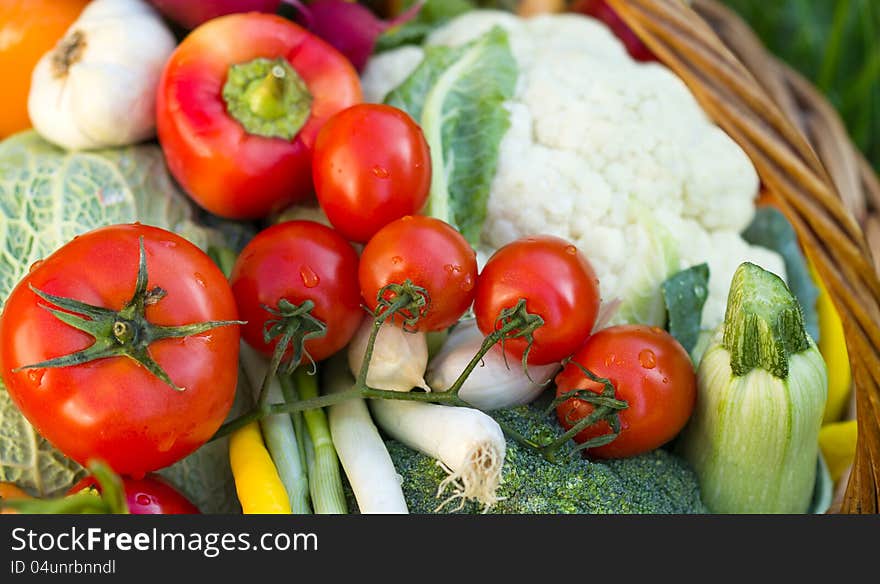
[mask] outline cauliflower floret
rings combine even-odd
[[[523,20],[504,12],[476,11],[459,17],[430,35],[426,44],[457,45],[473,40],[497,25],[507,30],[512,51],[520,70],[514,98],[506,103],[511,125],[501,142],[497,170],[488,200],[488,214],[481,236],[484,253],[525,235],[552,234],[571,240],[589,257],[599,278],[603,301],[619,298],[624,302],[618,319],[660,324],[664,316],[659,284],[675,271],[706,261],[710,266],[710,294],[703,313],[703,328],[715,328],[723,319],[730,280],[737,266],[747,259],[785,278],[784,261],[774,252],[749,245],[738,235],[753,220],[759,180],[751,161],[734,141],[710,121],[683,82],[663,65],[632,61],[622,44],[599,22],[579,15],[547,15]],[[411,47],[379,55],[370,62],[364,76],[367,99],[380,100],[417,67],[422,50]]]

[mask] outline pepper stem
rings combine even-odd
[[[305,82],[285,58],[270,59],[259,58],[231,66],[221,93],[229,115],[241,124],[248,133],[265,137],[292,140],[310,118],[313,98]]]
[[[272,67],[270,73],[257,83],[250,85],[246,92],[245,98],[252,112],[261,118],[269,120],[281,117],[285,112],[282,102],[285,88],[284,80],[286,75],[283,68],[277,65]]]

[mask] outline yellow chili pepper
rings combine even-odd
[[[849,398],[851,390],[851,372],[842,323],[835,307],[825,286],[811,262],[809,262],[811,274],[819,290],[819,294],[816,305],[818,314],[820,331],[819,348],[827,366],[828,378],[828,397],[823,419],[823,424],[837,421],[841,419]]]
[[[234,432],[230,437],[229,454],[231,467],[239,500],[244,514],[290,514],[291,510],[287,494],[269,453],[265,446],[258,424],[254,422]]]
[[[825,425],[821,428],[819,436],[819,444],[833,481],[837,482],[846,470],[853,462],[855,456],[857,436],[857,420],[848,420]]]

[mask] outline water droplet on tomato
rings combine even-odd
[[[639,362],[643,368],[648,369],[653,369],[656,365],[656,357],[653,351],[649,349],[645,349],[640,352],[638,356]]]
[[[150,506],[153,502],[150,496],[146,494],[141,493],[136,495],[135,500],[138,505],[143,506]]]
[[[303,265],[300,270],[300,274],[303,284],[308,288],[313,288],[317,286],[320,282],[319,276],[315,273],[313,269],[306,265]]]
[[[667,384],[669,381],[668,377],[663,377],[662,379],[662,383],[665,384]]]
[[[29,272],[32,272],[38,268],[44,261],[45,260],[40,259],[31,264],[29,268]]]
[[[396,264],[400,264],[403,260],[404,259],[400,256],[394,256],[391,258],[391,262],[396,265]]]
[[[164,247],[169,249],[173,249],[177,247],[177,242],[168,240],[164,240],[159,243]]]
[[[573,255],[577,254],[577,249],[574,245],[570,245],[565,248],[565,252],[568,254]]]
[[[377,165],[372,168],[372,172],[375,177],[382,179],[387,179],[390,175],[387,169]]]
[[[651,331],[656,334],[660,334],[665,332],[664,330],[660,328],[655,326],[656,327],[651,327]]]
[[[610,367],[613,366],[615,360],[615,356],[614,354],[610,354],[606,356],[604,363],[606,367]]]
[[[443,266],[445,271],[450,274],[452,274],[463,271],[460,265],[447,264]]]
[[[206,288],[206,283],[204,277],[201,273],[197,272],[194,273],[194,278],[195,280],[201,287]]]
[[[465,292],[469,292],[473,289],[474,285],[473,277],[469,274],[466,274],[464,278],[460,284],[460,288]]]

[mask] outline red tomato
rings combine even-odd
[[[133,224],[101,228],[75,238],[32,269],[7,298],[0,321],[0,360],[3,380],[12,399],[38,432],[66,455],[83,464],[90,458],[101,458],[118,473],[137,477],[174,463],[203,445],[221,425],[233,404],[238,370],[239,325],[215,326],[202,333],[184,337],[155,340],[143,350],[181,390],[176,390],[132,358],[120,355],[64,367],[16,369],[81,351],[95,343],[94,337],[63,322],[46,309],[51,303],[37,296],[31,287],[51,295],[64,297],[118,312],[132,299],[138,272],[139,238],[144,238],[149,289],[161,288],[166,294],[147,303],[144,323],[128,326],[110,312],[110,318],[142,339],[144,327],[178,326],[209,321],[232,321],[238,319],[234,299],[223,274],[206,254],[180,236],[157,228]],[[117,342],[110,334],[111,324],[102,338],[110,346]]]
[[[122,477],[122,481],[129,512],[137,515],[160,514],[199,514],[200,510],[159,475],[150,474],[141,479],[134,479],[127,477]],[[88,488],[94,488],[101,493],[101,487],[94,477],[85,477],[68,491],[69,496]]]
[[[431,179],[431,165],[429,148],[420,127],[403,111],[387,105],[361,104],[344,110],[329,120],[318,135],[313,162],[313,178],[318,201],[332,224],[339,232],[352,241],[366,242],[380,229],[392,221],[418,212],[427,200]]]
[[[647,47],[635,33],[611,7],[607,4],[606,0],[580,0],[572,4],[571,11],[585,14],[602,21],[623,44],[632,58],[641,62],[657,61],[656,57]]]
[[[430,303],[427,311],[414,328],[421,331],[438,331],[453,325],[471,304],[477,279],[476,254],[461,234],[448,224],[438,219],[422,216],[406,216],[385,226],[367,243],[361,256],[359,278],[361,294],[368,307],[375,311],[380,290],[389,284],[402,284],[408,279],[428,292]],[[384,297],[390,301],[395,295],[389,291]],[[404,310],[403,316],[408,319],[412,314]]]
[[[526,310],[541,317],[545,323],[534,332],[534,342],[529,353],[528,362],[535,365],[544,365],[559,361],[572,354],[584,341],[592,331],[600,304],[598,280],[590,263],[571,243],[553,236],[539,236],[517,240],[498,250],[488,261],[481,272],[476,291],[474,310],[480,330],[487,335],[501,327],[497,320],[504,309],[515,307],[520,299],[526,299]],[[505,340],[505,351],[521,360],[527,346],[526,338]]]
[[[202,207],[220,216],[240,219],[259,218],[311,194],[311,157],[316,136],[324,122],[335,113],[361,100],[360,83],[356,72],[344,56],[322,40],[282,17],[270,14],[248,13],[230,15],[211,20],[191,32],[177,48],[166,65],[159,86],[157,100],[157,131],[171,172],[184,188]],[[242,83],[233,93],[251,96],[244,103],[244,114],[265,129],[277,130],[289,124],[288,131],[299,125],[290,117],[302,109],[283,102],[286,96],[301,95],[302,86],[293,81],[298,76],[312,98],[305,122],[291,138],[269,137],[247,130],[231,112],[230,101],[223,96],[231,66],[247,64],[247,68],[257,59],[282,60],[281,72],[288,65],[293,71],[282,76],[289,83],[283,91],[273,88],[271,76],[276,68],[249,83]],[[265,91],[257,91],[260,79],[268,83]]]
[[[315,362],[325,359],[345,346],[355,333],[363,317],[357,277],[358,269],[358,257],[352,245],[332,229],[313,221],[289,221],[271,227],[259,233],[242,251],[232,271],[231,285],[242,319],[248,322],[243,327],[243,337],[251,346],[267,355],[272,355],[278,339],[267,345],[264,341],[263,333],[266,321],[277,318],[264,309],[264,305],[275,309],[282,298],[298,306],[306,300],[312,300],[315,306],[311,314],[327,326],[326,336],[307,340],[304,347]],[[285,356],[290,357],[292,349]]]
[[[668,333],[658,328],[641,325],[620,325],[601,330],[590,337],[573,359],[595,375],[608,379],[614,385],[616,398],[627,401],[629,406],[619,413],[621,431],[618,437],[606,445],[590,449],[588,455],[598,458],[618,458],[632,456],[658,448],[678,434],[689,419],[696,402],[696,378],[690,358],[682,346]],[[602,385],[589,380],[574,363],[569,363],[556,377],[557,397],[576,389],[586,389],[601,393],[603,389]],[[557,407],[557,416],[564,428],[569,429],[580,419],[589,415],[594,409],[592,404],[578,399],[569,399]],[[607,422],[601,421],[578,433],[574,439],[580,443],[611,432]]]

